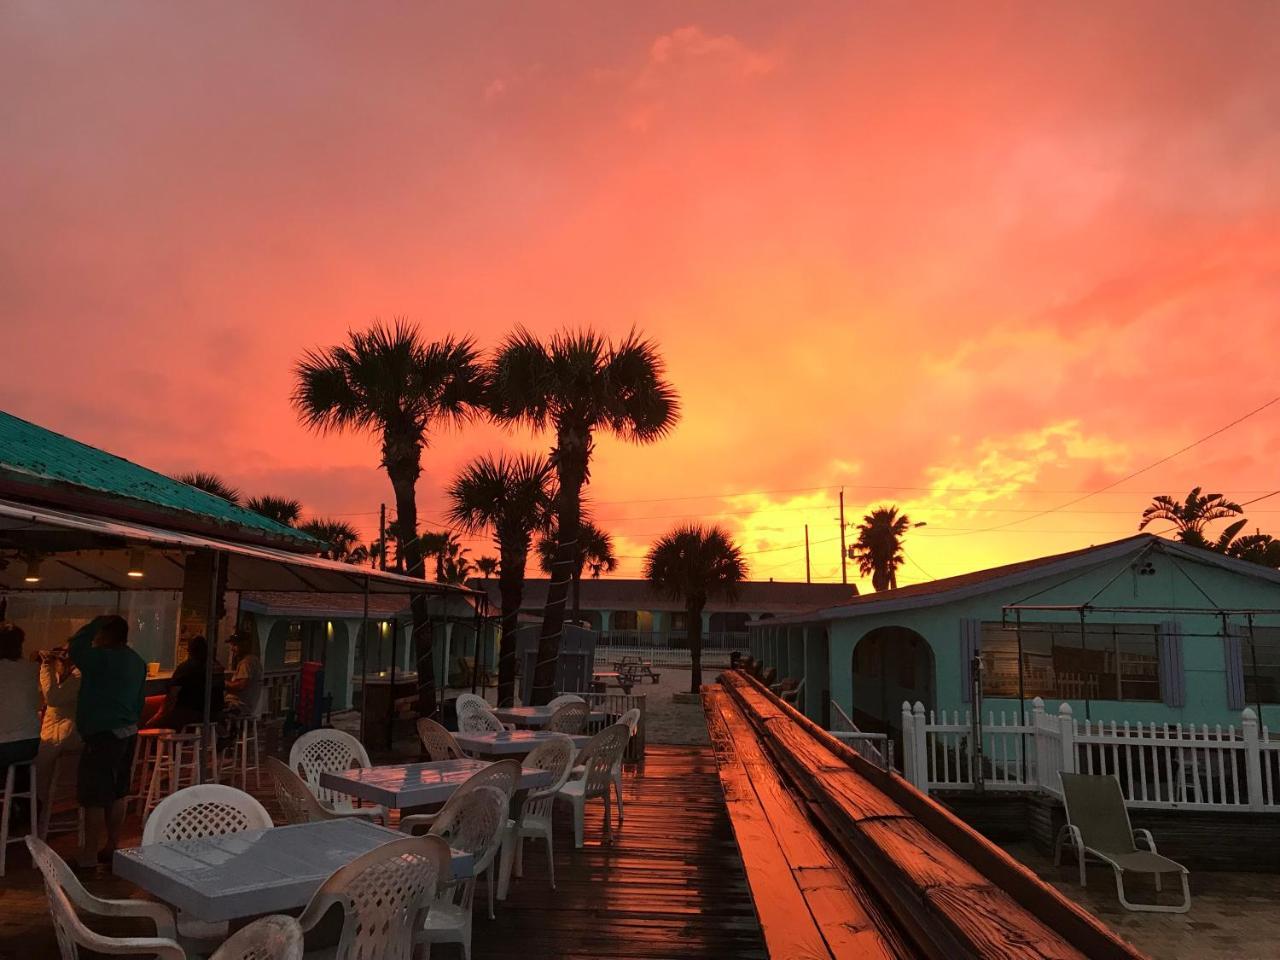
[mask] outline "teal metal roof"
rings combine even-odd
[[[211,522],[258,535],[289,540],[301,545],[315,543],[314,539],[299,530],[283,525],[214,495],[107,452],[0,411],[0,471],[42,483],[69,486],[189,515],[207,523]]]

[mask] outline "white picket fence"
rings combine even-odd
[[[1060,795],[1059,772],[1097,773],[1117,776],[1130,806],[1173,809],[1280,811],[1280,736],[1275,741],[1251,708],[1242,712],[1240,726],[1077,721],[1065,702],[1054,715],[1045,711],[1043,701],[1037,697],[1025,722],[991,712],[976,727],[971,713],[926,714],[922,703],[903,704],[903,764],[905,776],[924,792],[939,790],[1043,791]]]

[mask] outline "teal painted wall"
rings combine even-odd
[[[961,698],[965,674],[960,661],[960,629],[965,618],[999,623],[1004,604],[1025,603],[1075,605],[1088,601],[1096,605],[1122,607],[1159,606],[1247,608],[1280,608],[1280,584],[1180,557],[1158,553],[1148,556],[1156,571],[1153,576],[1140,576],[1132,570],[1133,554],[1077,573],[1042,579],[1003,588],[982,596],[914,609],[847,617],[825,622],[830,632],[829,690],[844,709],[856,708],[852,668],[854,646],[870,631],[881,626],[902,626],[914,630],[927,640],[934,659],[936,708],[950,710],[968,708]],[[1182,624],[1186,696],[1183,708],[1173,708],[1159,701],[1069,700],[1076,717],[1080,719],[1239,724],[1240,712],[1227,707],[1226,666],[1221,617],[1134,611],[1130,613],[1089,613],[1086,622],[1155,624],[1172,620]],[[767,663],[780,665],[790,659],[774,645],[771,628],[765,628],[759,645]],[[1024,612],[1023,620],[1079,623],[1076,612]],[[985,697],[983,710],[1017,712],[1018,699]],[[1262,722],[1274,728],[1280,725],[1280,704],[1262,704]],[[1280,627],[1280,616],[1257,615],[1256,626]],[[1046,705],[1056,712],[1060,700]]]

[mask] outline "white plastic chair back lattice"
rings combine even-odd
[[[580,695],[569,693],[559,695],[551,700],[547,706],[553,712],[560,707],[570,703],[584,703],[586,702]]]
[[[578,756],[578,763],[583,769],[584,797],[589,798],[607,795],[613,781],[613,768],[620,763],[630,736],[630,730],[626,725],[619,723],[607,727],[589,741]]]
[[[242,928],[224,942],[210,958],[210,960],[303,960],[303,933],[299,922],[290,916],[274,915],[262,918]]]
[[[60,953],[61,960],[79,960],[81,947],[98,954],[154,957],[158,960],[186,960],[186,951],[173,939],[156,937],[134,937],[122,938],[108,937],[94,932],[82,922],[66,892],[56,884],[46,884],[46,892]]]
[[[591,711],[587,703],[579,702],[577,703],[566,703],[555,709],[544,728],[548,731],[569,734],[580,734],[586,725]]]
[[[266,769],[273,785],[276,799],[286,824],[299,824],[339,818],[339,815],[325,808],[316,798],[307,785],[297,774],[278,759],[269,757],[265,762]]]
[[[352,806],[351,797],[320,786],[319,777],[322,772],[339,772],[356,767],[367,767],[371,765],[366,749],[355,737],[342,731],[331,729],[317,729],[304,734],[296,740],[290,751],[289,764],[291,769],[298,771],[319,800],[337,809],[347,809]]]
[[[487,701],[478,695],[463,693],[457,698],[456,707],[459,731],[466,733],[502,732],[505,728],[504,724],[494,715]]]
[[[151,813],[144,826],[142,838],[143,845],[159,842],[186,840],[273,827],[273,823],[266,809],[251,795],[230,786],[218,784],[202,784],[183,789],[163,800]]]
[[[633,707],[623,713],[618,722],[627,726],[631,737],[636,734],[641,716],[641,712],[639,708]]]
[[[427,907],[435,895],[439,881],[450,874],[450,852],[446,842],[436,837],[423,836],[392,841],[358,857],[332,874],[315,893],[299,920],[304,933],[313,929],[334,906],[339,906],[343,914],[343,924],[333,960],[412,960],[414,933],[422,927]]]
[[[469,912],[472,904],[476,877],[488,870],[489,914],[493,919],[493,861],[501,847],[508,826],[509,796],[493,786],[482,786],[469,791],[461,801],[442,810],[431,827],[430,835],[443,839],[449,847],[473,855],[473,874],[457,890],[452,900],[455,905]]]
[[[490,763],[478,770],[456,788],[439,811],[431,814],[413,814],[401,817],[399,827],[404,832],[413,833],[416,828],[431,827],[443,816],[464,802],[469,793],[481,787],[492,787],[502,792],[509,802],[517,787],[521,773],[521,763],[513,758]]]
[[[72,870],[54,850],[36,837],[26,837],[26,843],[34,864],[42,874],[46,891],[52,904],[54,890],[59,890],[71,904],[74,914],[98,917],[124,917],[148,919],[154,924],[157,938],[169,942],[176,941],[177,934],[173,915],[165,905],[154,901],[100,898],[88,892]],[[64,948],[62,957],[75,957],[74,949],[69,955]],[[98,949],[85,941],[84,946]],[[59,943],[63,943],[59,932]]]
[[[530,752],[523,762],[523,766],[551,772],[553,779],[550,785],[528,792],[521,813],[521,821],[532,818],[549,820],[555,795],[567,780],[573,767],[575,748],[569,736],[563,735],[546,739]]]
[[[444,726],[429,718],[423,717],[418,719],[416,726],[421,743],[431,762],[435,762],[461,758],[465,755],[451,733]]]

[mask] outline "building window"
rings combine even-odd
[[[614,611],[611,620],[611,629],[622,630],[638,630],[638,621],[637,612],[632,610]]]
[[[1116,623],[1079,625],[1068,623],[1025,623],[1021,626],[1023,691],[1026,698],[1040,697],[1045,699],[1160,700],[1157,625]],[[1019,692],[1018,631],[1012,624],[984,623],[982,627],[983,696],[1017,697]]]
[[[1242,648],[1243,668],[1245,683],[1245,698],[1247,704],[1280,703],[1280,627],[1254,627],[1251,638],[1246,634]]]
[[[670,616],[670,629],[674,631],[685,631],[688,627],[688,621],[687,614],[683,612],[673,612]]]
[[[283,663],[288,664],[299,663],[302,658],[303,626],[301,622],[294,621],[289,623],[283,651]]]

